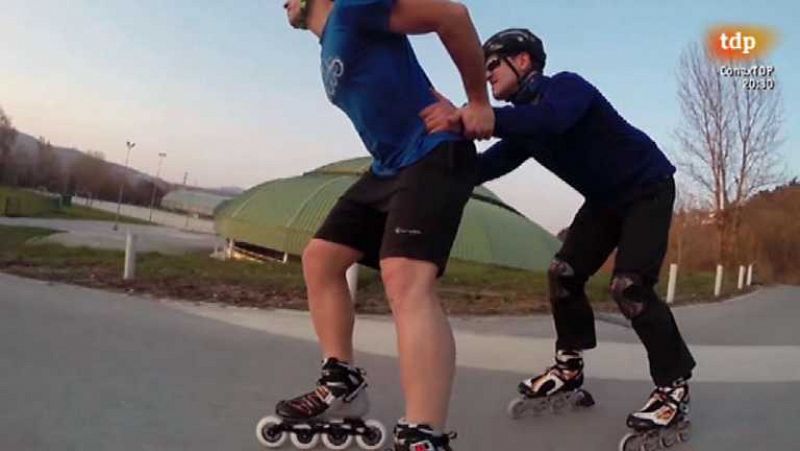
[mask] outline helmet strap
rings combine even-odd
[[[509,57],[504,55],[505,56],[502,56],[503,61],[506,63],[515,75],[517,79],[518,83],[521,79],[521,76],[519,72],[512,62]]]

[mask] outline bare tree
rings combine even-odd
[[[731,263],[736,256],[735,244],[741,221],[740,212],[744,202],[760,190],[780,182],[782,178],[782,168],[778,148],[781,142],[779,134],[784,119],[780,89],[753,89],[746,78],[722,75],[719,64],[696,44],[689,47],[682,56],[678,76],[678,94],[684,120],[677,131],[681,152],[678,158],[678,165],[699,190],[713,214],[718,230],[718,258],[724,263]]]
[[[36,167],[36,187],[50,190],[59,185],[60,174],[58,170],[58,159],[51,143],[45,137],[38,137],[37,142]]]
[[[11,164],[12,153],[11,150],[16,140],[17,132],[12,125],[10,118],[6,116],[1,106],[0,108],[0,184],[5,183],[7,177],[7,173]]]
[[[111,185],[111,177],[108,170],[108,166],[105,161],[105,154],[99,151],[88,150],[73,162],[70,171],[75,181],[75,190],[85,196],[90,198],[113,198],[114,189]],[[110,188],[111,197],[107,197],[106,193]]]
[[[684,249],[686,246],[687,230],[703,219],[698,204],[698,200],[691,190],[685,187],[684,184],[679,184],[676,191],[676,196],[674,204],[674,211],[671,230],[671,239],[670,243],[673,261],[681,266],[683,262]]]

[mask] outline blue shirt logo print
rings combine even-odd
[[[337,57],[332,57],[327,59],[323,60],[322,65],[323,80],[325,85],[326,93],[330,101],[333,101],[337,91],[339,80],[344,73],[344,63]]]

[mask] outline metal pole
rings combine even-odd
[[[184,191],[187,191],[187,185],[188,171],[184,173],[183,185]],[[186,215],[186,219],[184,228],[188,230],[189,222],[189,215],[190,213],[184,209],[184,214]]]
[[[159,161],[156,175],[155,179],[153,183],[149,213],[149,217],[148,222],[152,222],[154,203],[156,192],[156,184],[158,180],[160,175],[160,171],[162,163],[164,157],[166,157],[166,153],[158,153]]]
[[[121,180],[120,185],[117,208],[113,228],[114,231],[118,230],[119,217],[120,213],[121,204],[123,197],[124,183],[127,177],[127,171],[129,159],[130,151],[136,144],[130,141],[126,141],[126,145],[127,149],[124,169]]]
[[[721,293],[722,284],[723,276],[723,266],[720,264],[717,265],[716,274],[716,278],[715,282],[714,295],[715,297],[719,297]]]
[[[737,288],[739,290],[743,289],[744,285],[745,277],[745,268],[742,264],[741,266],[740,264],[739,269]]]
[[[667,293],[667,298],[666,300],[668,304],[672,304],[674,301],[675,295],[678,266],[677,264],[671,264],[670,267],[668,286]]]
[[[748,266],[747,275],[747,283],[746,281],[747,286],[751,286],[752,285],[753,271],[753,264],[751,264]]]
[[[136,252],[136,236],[130,232],[130,229],[127,233],[126,249],[125,254],[125,261],[123,277],[124,280],[132,280],[135,276]]]

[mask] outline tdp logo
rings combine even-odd
[[[723,32],[720,36],[720,46],[722,50],[740,50],[742,54],[746,55],[750,53],[750,51],[755,49],[757,44],[757,40],[755,36],[748,35],[743,37],[741,32],[736,32],[735,36],[728,36]]]
[[[776,40],[774,32],[766,27],[726,25],[712,28],[707,35],[708,53],[720,60],[748,60],[762,58],[767,55],[774,45]]]

